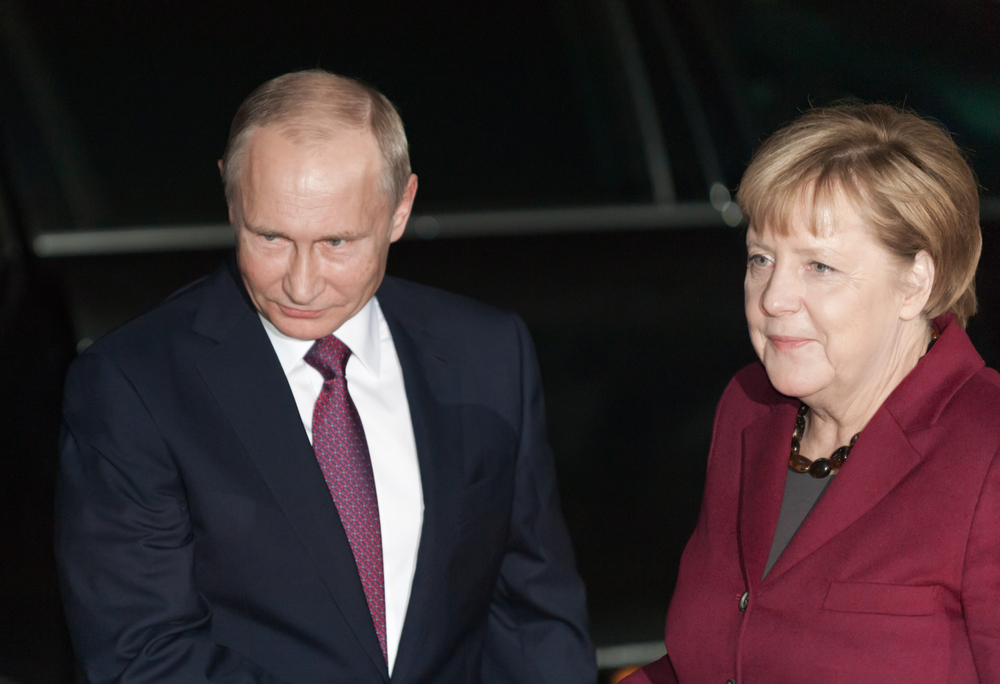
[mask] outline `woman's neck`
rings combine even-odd
[[[887,360],[867,374],[863,385],[841,395],[831,392],[827,394],[822,393],[801,399],[811,409],[806,417],[806,426],[801,444],[801,453],[811,459],[827,457],[836,449],[850,443],[852,437],[861,432],[888,397],[917,364],[926,351],[931,340],[931,329],[924,320],[912,321],[920,325],[906,325],[901,329],[899,338]]]

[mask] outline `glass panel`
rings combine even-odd
[[[256,2],[230,3],[141,3],[106,0],[85,3],[45,0],[22,4],[14,30],[18,39],[5,38],[9,62],[3,85],[21,91],[0,105],[6,122],[5,150],[17,176],[17,185],[35,228],[225,221],[225,209],[216,166],[237,104],[260,82],[286,71],[317,66],[370,81],[398,105],[407,125],[413,165],[421,180],[418,211],[645,201],[650,196],[642,154],[616,51],[599,3],[563,0],[478,3],[450,0],[434,3],[394,0],[359,3]],[[51,93],[41,92],[24,61],[51,76]],[[75,204],[53,194],[68,182],[86,197]],[[59,104],[55,111],[36,106],[38,102]],[[40,159],[39,149],[45,149],[55,162]]]
[[[1000,20],[1000,4],[988,0],[889,2],[862,0],[825,0],[803,3],[780,0],[717,0],[712,23],[726,36],[735,57],[729,62],[740,78],[733,100],[751,124],[748,132],[759,141],[806,108],[850,97],[901,105],[940,120],[954,135],[958,145],[969,152],[969,157],[987,194],[1000,194],[1000,44],[996,37]]]

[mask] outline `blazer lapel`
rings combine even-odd
[[[892,393],[864,429],[847,462],[837,474],[763,581],[771,582],[845,530],[879,503],[920,463],[921,456],[910,443],[908,433],[931,428],[951,397],[985,365],[950,312],[935,320],[934,325],[942,336]],[[783,496],[788,448],[797,403],[789,400],[747,426],[743,434],[744,457],[739,517],[741,557],[750,587],[759,582],[771,547]]]
[[[389,681],[388,673],[347,538],[297,411],[288,383],[255,310],[247,306],[240,283],[224,272],[216,287],[207,294],[194,325],[195,331],[217,340],[219,344],[199,361],[198,368],[206,384],[229,419],[232,427],[282,510],[333,597],[341,613],[384,681]]]
[[[880,409],[864,429],[848,460],[837,474],[773,567],[767,579],[776,578],[815,551],[847,528],[879,503],[920,461],[920,456],[910,445],[906,435],[887,411]]]
[[[749,425],[743,432],[743,460],[738,522],[741,558],[748,585],[751,589],[760,584],[773,541],[782,502],[790,441],[797,407],[790,402],[781,404]],[[781,435],[788,435],[788,440],[780,439]]]
[[[921,456],[910,443],[908,433],[931,428],[951,398],[984,364],[965,333],[957,323],[954,314],[948,313],[933,321],[936,329],[941,332],[941,337],[892,393],[863,430],[849,458],[774,565],[766,580],[776,578],[846,529],[879,503],[920,463]]]
[[[422,671],[413,665],[420,655],[433,650],[426,648],[427,634],[440,633],[449,589],[441,584],[447,575],[448,547],[453,544],[459,494],[462,484],[462,430],[459,374],[447,341],[429,334],[417,323],[398,314],[392,299],[379,291],[379,302],[388,323],[402,370],[416,445],[425,508],[415,573],[392,677],[393,681],[405,682],[409,671]]]

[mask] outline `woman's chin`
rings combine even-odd
[[[767,368],[768,377],[775,390],[784,395],[800,399],[811,396],[822,390],[828,383],[817,377],[795,373],[777,371]]]

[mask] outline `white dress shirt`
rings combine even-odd
[[[352,351],[345,370],[348,389],[362,422],[373,468],[381,528],[386,614],[386,637],[388,668],[391,675],[403,626],[415,570],[424,510],[421,481],[412,424],[400,365],[388,326],[377,300],[373,298],[355,315],[333,333]],[[311,443],[313,407],[323,387],[323,378],[319,372],[303,360],[314,341],[295,339],[282,334],[271,322],[260,317],[290,385],[305,430]]]

